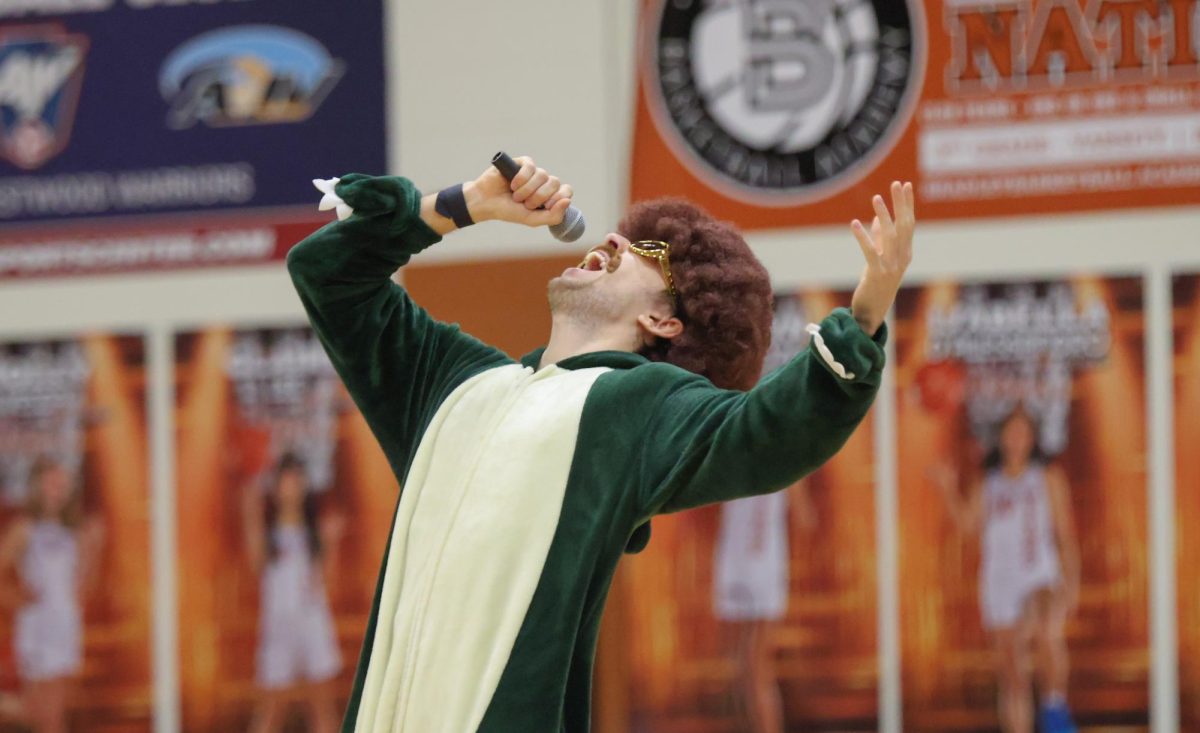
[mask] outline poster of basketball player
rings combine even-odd
[[[1197,581],[1200,565],[1200,501],[1200,455],[1196,448],[1200,443],[1200,274],[1178,275],[1173,279],[1174,297],[1174,406],[1175,419],[1176,495],[1177,591],[1181,703],[1181,730],[1200,730],[1200,585]]]
[[[1148,592],[1144,327],[1141,279],[1079,276],[1051,282],[939,283],[903,290],[897,302],[895,340],[897,354],[901,645],[905,729],[928,731],[1000,730],[1014,733],[1070,731],[1098,726],[1145,726],[1148,718]]]
[[[373,437],[345,393],[317,340],[307,327],[247,329],[216,327],[176,336],[177,459],[183,730],[210,733],[229,731],[333,733],[349,690],[397,491],[395,480]]]
[[[0,341],[0,731],[50,733],[65,731],[151,731],[151,672],[149,476],[146,448],[146,398],[144,341],[139,337],[89,333],[81,337],[50,340]]]
[[[655,519],[650,547],[623,563],[620,591],[630,600],[619,613],[627,658],[630,722],[623,730],[723,733],[780,733],[785,730],[829,729],[874,732],[878,722],[873,422],[869,417],[839,454],[817,472],[784,491]],[[850,294],[816,290],[778,296],[766,372],[782,365],[808,345],[807,325],[848,300]]]

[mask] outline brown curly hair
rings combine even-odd
[[[718,387],[747,390],[758,381],[770,341],[773,312],[773,293],[767,271],[757,259],[739,232],[729,223],[716,220],[704,210],[683,199],[665,198],[636,203],[619,222],[617,230],[632,241],[659,240],[670,243],[670,267],[678,295],[676,315],[684,322],[684,333],[672,340],[662,339],[641,351],[648,359],[670,363],[708,378]]]

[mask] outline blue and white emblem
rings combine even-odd
[[[88,44],[86,36],[68,33],[56,24],[10,28],[0,31],[0,157],[23,169],[30,170],[40,167],[66,147],[73,122],[84,70],[84,59]]]
[[[342,76],[345,66],[343,62],[332,58],[323,45],[309,36],[293,29],[267,25],[248,25],[220,29],[202,34],[186,42],[169,55],[160,70],[159,83],[161,93],[171,106],[168,116],[168,126],[178,129],[189,128],[200,122],[213,127],[301,122],[313,114]]]

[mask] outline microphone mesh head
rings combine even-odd
[[[575,206],[570,206],[565,213],[563,220],[558,224],[549,227],[551,234],[560,241],[567,243],[573,242],[580,238],[585,231],[586,223],[582,214]]]

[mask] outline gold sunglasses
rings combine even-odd
[[[630,251],[641,256],[657,260],[661,268],[670,295],[673,301],[677,299],[677,294],[674,284],[669,262],[670,244],[666,242],[655,240],[644,240],[630,243]]]

